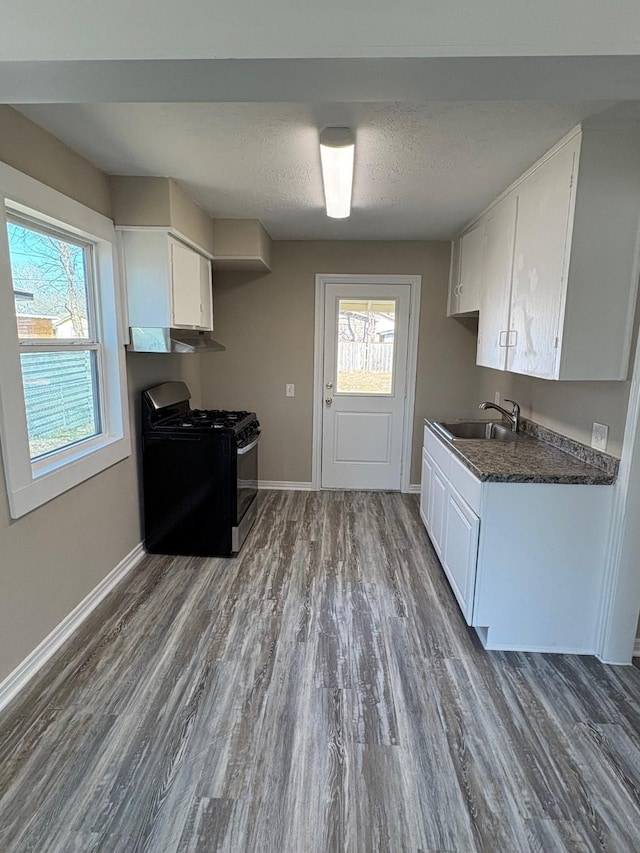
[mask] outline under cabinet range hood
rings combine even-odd
[[[130,342],[127,346],[128,351],[139,352],[170,353],[193,353],[202,352],[225,351],[226,347],[212,338],[209,332],[194,330],[176,329],[160,327],[130,327]]]

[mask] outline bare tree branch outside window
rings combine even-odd
[[[11,222],[8,228],[14,290],[32,294],[32,299],[22,299],[16,302],[16,314],[40,315],[53,319],[53,336],[63,337],[86,338],[88,334],[88,319],[86,285],[85,253],[83,247],[42,232],[30,229]],[[64,329],[66,320],[72,334],[56,334],[55,329],[61,325]]]

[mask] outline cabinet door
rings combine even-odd
[[[446,526],[442,559],[442,564],[455,596],[467,623],[471,625],[477,560],[479,529],[480,523],[479,519],[450,485],[447,493]]]
[[[515,192],[505,198],[491,210],[485,223],[485,242],[483,259],[476,364],[496,369],[505,370],[507,365],[507,353],[513,259],[518,199]]]
[[[452,242],[449,281],[449,288],[447,316],[456,316],[459,312],[459,297],[458,290],[460,283],[460,276],[461,250],[462,238],[460,237]]]
[[[570,215],[572,210],[572,181],[574,168],[575,150],[568,146],[559,151],[535,171],[519,188],[518,213],[515,242],[509,346],[507,356],[507,369],[514,372],[545,378],[555,378],[557,374],[561,313],[564,307],[565,263]]]
[[[460,272],[460,282],[458,286],[458,314],[474,312],[479,310],[483,260],[484,242],[484,224],[480,224],[472,230],[463,235],[461,243]]]
[[[200,328],[207,330],[213,330],[213,310],[212,289],[211,266],[211,261],[203,256],[199,256],[200,260]]]
[[[428,530],[431,539],[438,556],[442,557],[445,531],[446,506],[447,494],[447,481],[437,465],[433,463],[430,486],[429,497],[429,514],[430,526]]]
[[[177,327],[198,327],[201,322],[201,279],[200,254],[174,240],[170,240],[171,277],[172,295],[172,307],[173,325]]]
[[[431,525],[429,500],[431,483],[433,468],[433,464],[427,452],[423,448],[422,455],[422,469],[420,499],[420,515],[427,530],[429,530]]]

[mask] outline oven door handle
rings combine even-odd
[[[256,447],[260,439],[259,434],[256,439],[248,445],[237,449],[237,455],[241,456],[251,451],[255,447]]]

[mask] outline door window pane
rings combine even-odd
[[[338,306],[338,318],[336,388],[336,393],[347,393],[389,395],[393,394],[393,367],[396,312],[396,300],[362,300],[355,298],[340,298]]]
[[[76,352],[44,352],[21,354],[21,363],[31,460],[35,459],[99,434],[101,430],[97,388],[96,352],[83,350]]]
[[[20,339],[60,339],[88,340],[90,334],[88,306],[86,248],[81,245],[51,234],[28,227],[20,223],[9,221],[7,224],[18,335]]]

